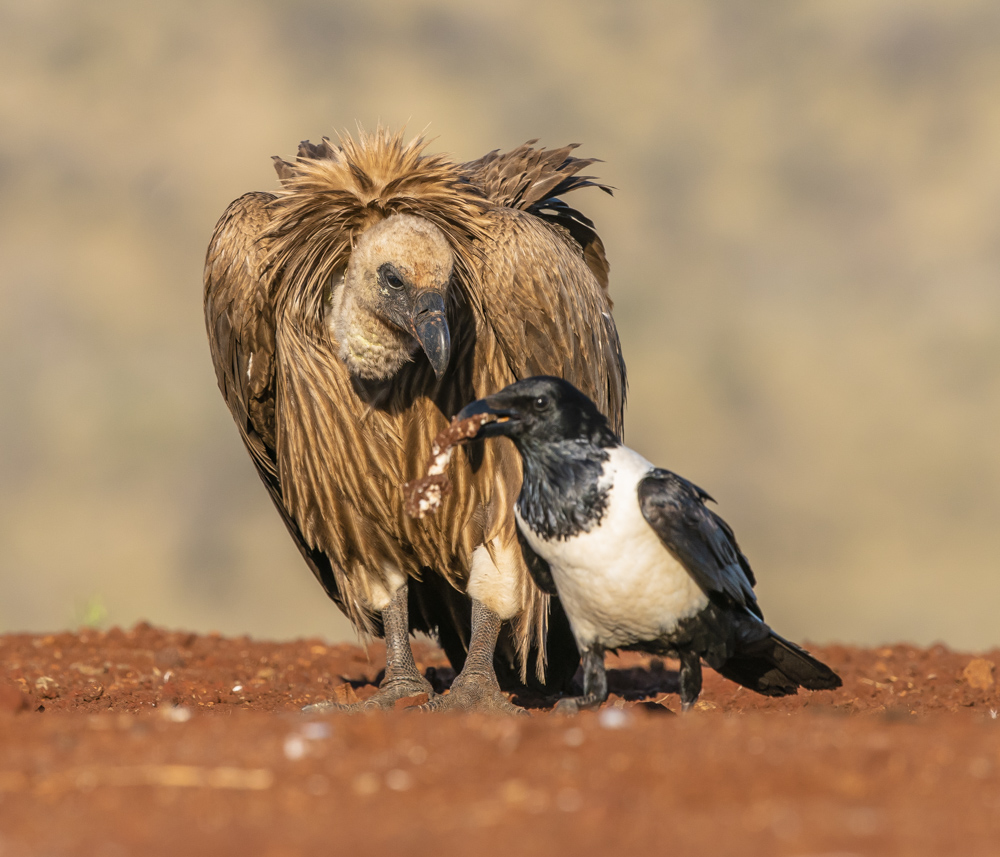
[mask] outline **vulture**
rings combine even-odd
[[[580,658],[559,602],[536,587],[521,554],[512,508],[522,480],[520,460],[512,444],[464,447],[448,467],[452,489],[438,515],[417,521],[404,513],[403,485],[423,475],[434,437],[467,402],[495,392],[518,379],[545,373],[565,377],[595,400],[615,433],[621,433],[627,379],[608,291],[609,263],[592,221],[562,200],[571,191],[589,187],[609,188],[581,172],[595,161],[571,156],[574,145],[548,150],[531,141],[506,153],[495,150],[468,164],[426,151],[427,143],[380,127],[376,132],[300,144],[295,160],[273,158],[281,186],[276,193],[251,192],[235,200],[218,221],[206,255],[203,307],[218,384],[253,463],[294,541],[318,581],[363,637],[385,636],[386,666],[378,693],[362,705],[387,708],[400,698],[428,692],[427,707],[514,711],[497,680],[559,688],[571,680]],[[414,663],[409,635],[420,630],[437,636],[457,673],[449,693],[436,696]]]
[[[472,438],[503,437],[513,441],[523,461],[523,480],[514,513],[527,566],[541,589],[560,596],[583,659],[584,696],[560,701],[560,707],[572,710],[599,705],[609,696],[603,657],[606,649],[631,649],[678,656],[681,666],[679,679],[682,708],[688,711],[701,693],[701,660],[730,680],[764,695],[781,696],[795,693],[798,688],[831,689],[842,685],[837,673],[776,633],[764,621],[754,593],[755,577],[728,524],[704,505],[711,497],[703,490],[670,471],[658,468],[624,444],[589,397],[562,378],[539,377],[520,380],[460,411],[458,419],[485,418]]]

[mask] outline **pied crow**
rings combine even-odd
[[[796,693],[798,688],[829,689],[842,685],[837,674],[799,647],[774,633],[764,621],[753,590],[755,578],[727,523],[706,506],[707,492],[672,472],[657,467],[620,442],[594,403],[566,380],[541,375],[512,383],[501,391],[465,406],[456,419],[489,414],[474,438],[505,436],[512,440],[523,460],[523,480],[515,511],[520,543],[527,565],[539,587],[561,599],[583,659],[584,696],[561,701],[560,707],[572,710],[600,705],[608,696],[604,659],[605,650],[630,649],[679,657],[682,710],[692,707],[701,690],[701,661],[737,683],[764,695],[780,696]]]

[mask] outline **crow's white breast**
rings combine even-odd
[[[655,467],[639,454],[624,446],[610,450],[600,481],[608,490],[608,503],[599,526],[566,539],[545,541],[532,531],[518,513],[517,522],[532,549],[548,562],[559,594],[580,647],[596,643],[611,648],[660,638],[674,631],[679,620],[695,615],[709,603],[706,595],[678,561],[668,551],[641,513],[637,493],[638,482]]]

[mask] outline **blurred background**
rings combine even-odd
[[[596,221],[608,249],[617,316],[631,380],[626,439],[648,457],[704,486],[716,497],[758,573],[764,613],[783,634],[812,641],[945,643],[976,650],[1000,643],[1000,288],[1000,6],[990,0],[844,0],[836,3],[652,2],[319,2],[1,0],[0,22],[0,632],[136,622],[277,638],[311,635],[350,640],[352,632],[303,564],[259,483],[216,387],[203,327],[200,271],[211,230],[228,203],[243,192],[276,188],[270,155],[293,156],[298,142],[381,122],[436,137],[431,148],[464,160],[538,136],[547,146],[579,141],[617,194],[583,191],[570,198]]]

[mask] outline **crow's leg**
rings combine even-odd
[[[503,714],[526,714],[525,710],[512,704],[500,689],[493,664],[493,657],[501,623],[500,616],[473,597],[472,601],[471,636],[469,650],[464,667],[453,683],[447,694],[436,696],[420,708],[427,711],[462,710],[471,710]]]
[[[681,668],[679,673],[680,695],[682,706],[682,711],[690,710],[699,697],[702,685],[702,673],[700,657],[697,653],[688,651],[679,653]]]
[[[608,698],[608,689],[607,676],[604,663],[604,648],[600,645],[595,643],[585,649],[582,654],[582,659],[584,686],[584,694],[579,697],[568,697],[559,701],[555,710],[566,713],[576,713],[582,709],[598,707]]]
[[[393,708],[396,700],[424,693],[433,696],[432,685],[418,672],[413,656],[409,638],[408,605],[408,585],[404,582],[398,589],[390,602],[382,612],[386,646],[386,664],[384,677],[377,693],[362,702],[349,705],[341,705],[331,702],[323,702],[304,707],[303,711],[326,711],[331,710],[356,711]]]

